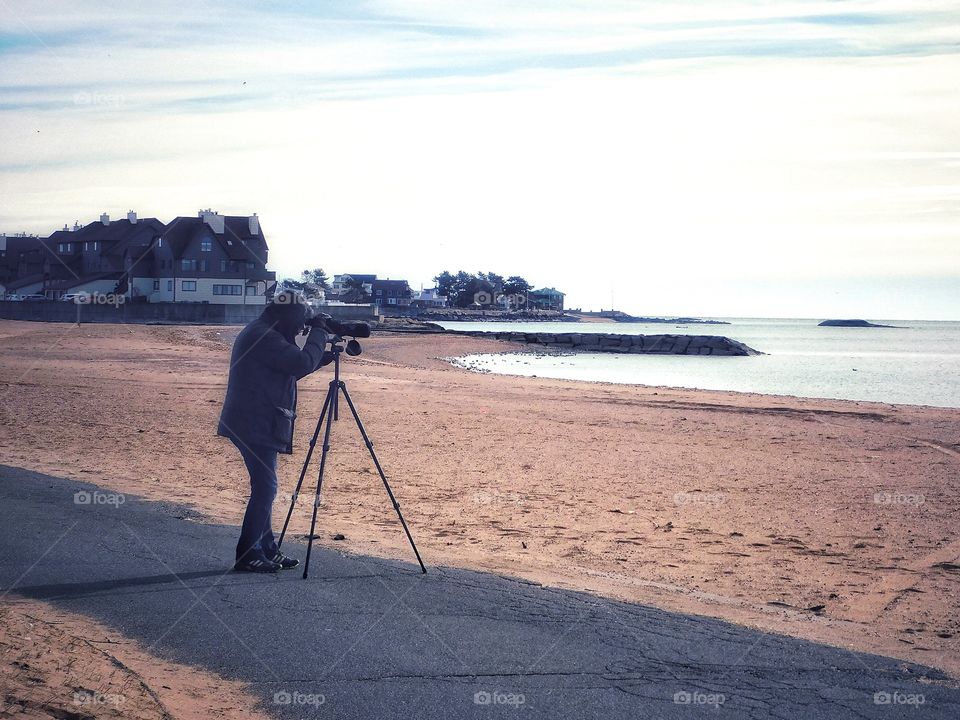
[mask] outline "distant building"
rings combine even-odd
[[[85,226],[65,227],[44,238],[22,236],[6,238],[4,251],[0,259],[0,281],[6,293],[30,294],[39,292],[54,300],[69,292],[118,293],[132,301],[151,302],[194,302],[218,304],[264,304],[275,288],[275,273],[266,270],[267,245],[257,216],[223,216],[211,210],[203,210],[195,217],[178,217],[166,225],[155,218],[140,218],[131,210],[123,220],[112,220],[105,213],[100,219]]]
[[[327,295],[327,300],[351,304],[370,304],[373,293],[373,283],[376,279],[376,275],[364,274],[341,274],[334,275],[330,291]]]
[[[565,294],[551,287],[530,291],[527,296],[528,306],[532,309],[563,311]]]
[[[393,308],[405,308],[411,305],[414,294],[406,280],[378,279],[375,274],[342,274],[334,276],[330,292],[327,296],[328,300],[354,304],[375,303],[379,312]]]
[[[372,299],[381,311],[393,308],[402,308],[410,306],[413,296],[411,288],[406,280],[374,279],[372,283]]]
[[[415,292],[410,303],[412,307],[423,308],[442,308],[447,306],[447,297],[439,294],[438,288],[428,288]]]

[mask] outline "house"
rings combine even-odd
[[[34,294],[42,291],[44,259],[48,254],[40,238],[34,235],[21,233],[11,236],[3,235],[0,241],[0,286],[4,295],[15,294]]]
[[[529,291],[527,298],[528,302],[528,308],[533,309],[563,311],[565,294],[552,287]]]
[[[76,224],[72,230],[66,227],[53,233],[43,241],[48,253],[44,269],[45,279],[43,292],[53,299],[68,293],[81,292],[127,294],[128,281],[131,259],[147,253],[154,239],[165,227],[157,218],[138,219],[136,212],[130,211],[124,220],[113,220],[106,214],[102,214],[99,220],[82,227]]]
[[[208,209],[199,212],[197,217],[177,217],[164,228],[148,251],[138,255],[134,252],[127,256],[131,298],[144,297],[150,302],[196,302],[220,304],[264,304],[276,288],[275,272],[266,270],[268,247],[257,215],[247,216],[226,216]]]
[[[391,308],[409,307],[412,301],[413,293],[406,280],[374,279],[372,283],[372,299],[380,311]]]
[[[376,279],[376,275],[364,274],[340,274],[334,276],[328,298],[343,303],[360,304],[369,303],[373,294],[373,283]]]
[[[439,308],[446,307],[447,303],[447,297],[439,294],[438,288],[429,288],[427,289],[422,289],[418,292],[414,294],[410,304],[412,307],[423,308]]]
[[[0,256],[0,281],[8,293],[42,293],[52,300],[74,292],[117,293],[132,301],[149,302],[195,302],[221,304],[264,304],[275,288],[275,273],[266,270],[267,245],[257,216],[225,216],[211,210],[203,210],[195,217],[178,217],[166,225],[155,218],[140,218],[131,210],[125,219],[113,220],[106,214],[86,226],[63,227],[46,238],[19,236],[5,238],[3,252]]]

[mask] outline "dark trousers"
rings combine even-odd
[[[239,541],[236,550],[237,559],[251,559],[261,551],[270,559],[278,550],[272,530],[272,507],[277,491],[277,451],[262,446],[251,446],[236,442],[250,476],[251,492],[245,513]]]

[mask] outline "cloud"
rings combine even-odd
[[[356,270],[361,255],[373,271],[427,283],[441,267],[519,271],[541,284],[566,285],[575,304],[607,304],[610,283],[622,284],[649,268],[684,268],[683,285],[656,287],[677,302],[704,295],[717,275],[760,288],[759,278],[888,277],[959,274],[957,209],[959,25],[950,20],[953,2],[875,2],[437,2],[378,2],[153,4],[36,2],[23,7],[8,5],[0,21],[0,197],[2,229],[48,232],[64,223],[130,208],[165,219],[208,206],[239,213],[259,211],[272,242],[274,265],[290,274],[307,265]],[[781,297],[765,305],[802,313]],[[687,305],[675,312],[712,312]]]

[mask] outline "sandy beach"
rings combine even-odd
[[[427,565],[462,566],[723,619],[775,632],[929,665],[960,677],[959,513],[960,410],[484,375],[453,368],[444,358],[474,352],[504,351],[505,343],[444,335],[382,334],[364,342],[364,355],[346,360],[343,372]],[[214,434],[226,382],[230,347],[238,328],[42,324],[0,321],[0,443],[5,464],[89,482],[115,491],[183,503],[215,521],[239,524],[246,496],[246,475],[233,445]],[[320,518],[321,543],[354,552],[414,560],[353,423],[345,419],[337,426]],[[273,516],[279,530],[330,376],[323,371],[302,381],[295,453],[280,460],[281,490]],[[302,535],[309,526],[309,500],[302,497],[293,519],[293,533]],[[3,637],[14,640],[23,615],[5,611]]]

